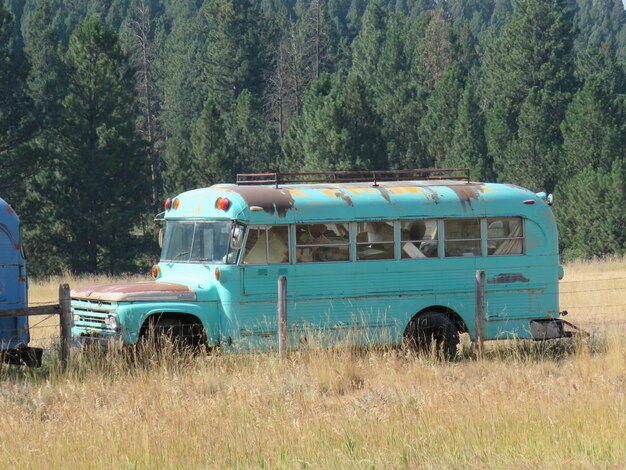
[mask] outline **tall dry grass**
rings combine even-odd
[[[496,343],[480,360],[470,352],[456,362],[442,363],[430,357],[415,357],[396,350],[357,350],[346,348],[292,352],[283,363],[270,354],[180,356],[175,354],[161,355],[161,359],[134,361],[119,354],[105,356],[76,353],[68,370],[63,372],[52,358],[40,371],[5,367],[0,371],[0,466],[34,468],[360,468],[626,468],[626,354],[625,337],[626,307],[603,316],[601,307],[573,309],[570,318],[596,332],[591,337],[574,341],[544,343],[516,342]],[[567,267],[566,280],[594,280],[581,283],[587,291],[562,295],[563,305],[580,302],[587,306],[626,303],[626,264],[622,260],[609,263],[576,264]]]

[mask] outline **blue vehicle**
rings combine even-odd
[[[19,218],[11,206],[0,198],[0,310],[26,308],[28,304],[28,284],[26,270],[26,262],[19,232]],[[18,364],[39,365],[41,360],[41,350],[27,347],[30,339],[29,332],[28,316],[9,318],[0,318],[0,354],[5,362]]]
[[[399,344],[405,341],[423,350],[435,345],[453,356],[462,332],[476,340],[476,270],[485,271],[484,339],[528,338],[547,339],[567,336],[559,313],[558,282],[563,274],[559,261],[556,223],[550,207],[552,197],[512,185],[470,182],[467,171],[449,170],[410,170],[387,172],[240,175],[238,184],[220,185],[186,192],[166,201],[164,214],[165,228],[160,262],[153,269],[154,282],[89,287],[73,291],[74,337],[79,343],[117,341],[133,345],[157,325],[174,334],[191,334],[213,345],[239,349],[261,349],[276,347],[277,277],[285,275],[288,282],[288,329],[292,346],[306,342],[311,331],[328,331],[331,338],[351,338],[356,342]]]

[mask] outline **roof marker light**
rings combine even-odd
[[[530,199],[523,201],[524,204],[529,205],[533,205],[535,204],[535,200],[531,199]]]
[[[178,209],[180,202],[181,201],[177,198],[175,198],[173,202],[173,209],[176,210]]]
[[[216,201],[215,206],[218,210],[227,211],[230,206],[230,201],[228,198],[224,197],[225,198],[219,197]]]
[[[164,208],[165,210],[169,210],[171,208],[171,204],[172,204],[171,198],[167,198],[164,204]]]

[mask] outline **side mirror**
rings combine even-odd
[[[244,227],[240,225],[234,224],[232,229],[230,241],[230,248],[234,250],[239,250],[242,244],[244,232]]]
[[[163,228],[160,228],[158,234],[158,243],[160,248],[164,247],[163,246],[164,236],[164,232]]]

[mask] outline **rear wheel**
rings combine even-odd
[[[433,350],[447,360],[453,359],[457,353],[457,347],[459,343],[459,333],[453,322],[446,316],[440,313],[434,312],[427,312],[412,319],[407,328],[405,334],[405,341],[409,349],[422,353],[428,354]]]

